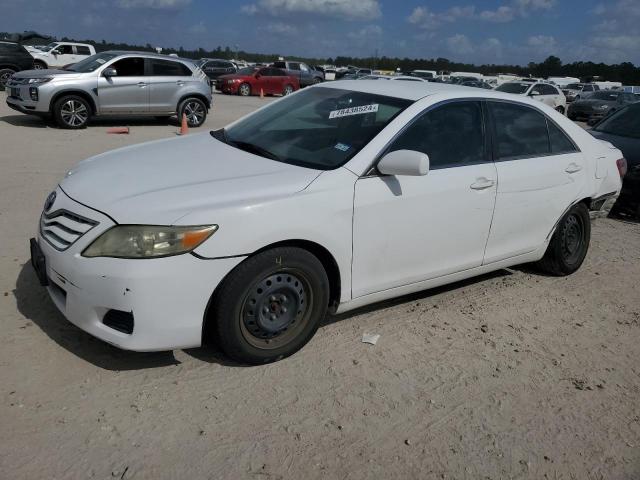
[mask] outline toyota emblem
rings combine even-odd
[[[55,202],[56,198],[56,193],[57,192],[53,191],[48,196],[45,202],[44,207],[44,211],[47,212],[50,210]]]

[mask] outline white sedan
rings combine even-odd
[[[124,349],[147,351],[201,346],[204,335],[213,334],[228,355],[250,365],[273,361],[294,353],[310,340],[327,311],[338,312],[532,261],[554,276],[576,272],[586,256],[590,237],[589,211],[599,209],[607,199],[618,194],[625,165],[619,150],[598,140],[549,107],[529,99],[492,91],[443,84],[339,81],[315,86],[274,102],[220,130],[133,146],[96,156],[78,164],[47,198],[36,238],[31,240],[32,264],[56,306],[74,324],[98,338]]]

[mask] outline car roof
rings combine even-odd
[[[324,82],[317,85],[313,88],[335,88],[398,98],[415,101],[428,96],[438,94],[450,94],[454,97],[457,93],[465,97],[473,96],[482,97],[493,97],[514,100],[514,95],[490,90],[481,90],[477,88],[443,83],[423,82],[393,82],[338,80],[339,81]]]
[[[143,56],[147,58],[153,58],[165,60],[177,60],[190,63],[195,63],[195,60],[187,58],[170,56],[168,55],[154,53],[150,52],[140,51],[116,50],[109,50],[99,53],[104,53],[118,55],[130,55]]]

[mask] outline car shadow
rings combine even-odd
[[[88,128],[95,127],[106,127],[127,126],[131,127],[142,126],[167,126],[178,127],[180,124],[175,116],[167,118],[157,118],[146,116],[110,117],[91,118]],[[6,123],[18,127],[41,128],[51,128],[60,129],[52,118],[24,114],[22,115],[11,115],[0,117],[0,122]]]
[[[113,371],[137,370],[162,367],[179,364],[171,351],[144,353],[121,350],[93,337],[69,322],[57,309],[50,299],[46,289],[41,286],[30,263],[25,263],[20,270],[13,293],[15,297],[18,311],[29,321],[36,325],[50,338],[66,350],[100,368]]]
[[[30,263],[25,263],[20,270],[13,293],[16,299],[18,311],[29,321],[36,325],[50,338],[63,348],[80,358],[102,369],[113,371],[123,371],[156,368],[179,364],[172,351],[143,353],[122,350],[95,338],[69,322],[57,309],[49,297],[47,290],[41,286]],[[500,270],[470,279],[380,302],[339,315],[327,315],[321,323],[320,328],[357,316],[378,310],[417,301],[421,301],[440,294],[478,283],[513,274],[507,270]],[[228,359],[214,342],[207,342],[202,347],[182,350],[188,355],[200,361],[231,367],[246,367],[246,365]]]
[[[13,126],[22,127],[41,128],[45,128],[52,127],[54,123],[47,119],[32,115],[28,115],[11,115],[0,117],[0,122],[9,124]]]

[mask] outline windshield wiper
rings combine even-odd
[[[262,156],[270,159],[280,161],[280,158],[275,154],[269,151],[258,145],[248,142],[228,140],[227,138],[227,143],[238,148],[242,150]]]

